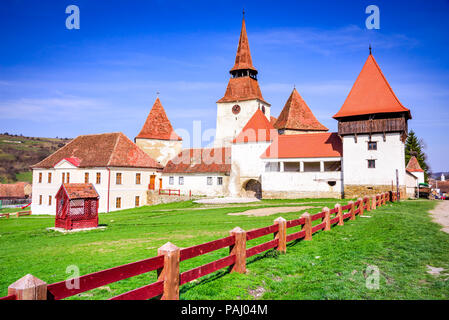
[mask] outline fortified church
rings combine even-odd
[[[338,122],[338,132],[331,132],[319,122],[296,88],[291,93],[277,119],[271,113],[271,104],[263,97],[257,78],[258,72],[252,61],[245,23],[243,19],[236,57],[224,95],[217,102],[216,138],[212,148],[194,149],[182,149],[182,138],[176,134],[159,98],[155,102],[140,132],[132,142],[122,132],[80,136],[33,167],[33,213],[55,213],[54,196],[62,183],[92,183],[100,196],[99,212],[105,212],[147,204],[150,198],[169,190],[179,190],[180,194],[215,196],[255,196],[259,198],[345,197],[351,198],[393,190],[398,184],[402,198],[408,195],[407,183],[416,185],[418,177],[412,169],[406,167],[404,162],[405,142],[408,130],[407,123],[411,116],[410,110],[403,106],[391,88],[371,52],[343,105],[332,117]]]

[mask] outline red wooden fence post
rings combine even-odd
[[[384,191],[383,196],[383,204],[386,205],[387,197],[386,193]]]
[[[371,211],[371,206],[370,201],[368,196],[365,196],[364,199],[366,202],[366,207],[365,207],[368,212]]]
[[[163,268],[159,272],[158,281],[163,280],[164,282],[162,300],[179,300],[179,273],[180,253],[180,249],[172,243],[168,242],[158,249],[158,255],[164,255],[164,264]]]
[[[328,231],[331,230],[330,215],[330,211],[328,207],[325,207],[323,208],[324,216],[322,219],[322,222],[325,222],[325,226],[324,231]]]
[[[242,229],[237,227],[230,231],[230,235],[235,237],[235,244],[230,247],[230,255],[235,255],[236,259],[235,264],[231,266],[231,272],[246,273],[246,232]]]
[[[359,212],[359,216],[362,216],[364,212],[364,199],[362,198],[358,198],[359,206],[358,205]]]
[[[15,295],[17,300],[47,300],[47,283],[37,278],[30,274],[26,275],[12,284],[8,288],[8,295]]]
[[[350,219],[350,220],[354,220],[356,219],[355,212],[355,205],[353,201],[349,201],[348,203],[351,207],[350,206],[349,213],[351,214]]]
[[[339,219],[338,225],[340,226],[344,225],[343,213],[342,212],[341,206],[340,204],[336,204],[335,207],[337,210],[337,212],[336,216],[340,218]]]
[[[305,219],[305,223],[302,228],[305,232],[305,236],[304,240],[308,241],[312,240],[312,223],[310,214],[306,212],[301,217]]]
[[[286,253],[286,248],[287,240],[286,242],[287,232],[286,223],[287,223],[286,219],[285,219],[281,217],[276,218],[273,223],[278,225],[278,231],[274,233],[274,238],[279,240],[277,251],[281,252],[282,253]]]
[[[374,194],[372,197],[372,210],[375,210],[376,208],[376,200],[377,202],[376,197]]]

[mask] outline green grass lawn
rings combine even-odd
[[[389,205],[364,214],[371,217],[358,217],[356,221],[346,221],[345,226],[337,226],[328,232],[317,232],[310,242],[301,241],[289,244],[285,256],[272,251],[249,258],[247,264],[248,274],[230,274],[225,271],[220,271],[181,287],[180,299],[424,299],[449,299],[449,235],[440,231],[440,227],[432,222],[427,212],[436,204],[430,201],[405,201],[398,204]],[[227,236],[229,231],[237,225],[246,230],[272,224],[273,220],[281,215],[287,219],[297,218],[306,210],[260,217],[226,215],[228,213],[269,206],[295,206],[308,205],[318,207],[307,211],[313,214],[320,211],[323,206],[333,207],[337,200],[327,199],[302,199],[298,200],[265,200],[257,207],[242,205],[226,208],[212,207],[186,202],[144,207],[106,214],[100,214],[100,224],[107,225],[107,229],[69,234],[63,234],[45,230],[54,225],[54,218],[46,216],[32,216],[0,220],[0,295],[6,295],[8,285],[28,273],[32,274],[48,283],[64,280],[70,275],[66,273],[67,266],[74,265],[79,267],[81,275],[154,256],[160,246],[169,241],[180,247],[186,247]],[[102,287],[76,296],[70,299],[105,299],[153,282],[156,278],[155,271]],[[229,250],[224,249],[180,263],[181,272],[225,256]],[[378,290],[366,289],[365,272],[368,265],[376,265],[380,271],[380,286]],[[427,265],[446,268],[442,275],[436,276],[427,273]],[[248,247],[270,240],[272,235],[248,242]]]

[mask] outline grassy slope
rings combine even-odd
[[[38,162],[57,150],[69,141],[68,139],[42,138],[16,136],[0,134],[0,183],[11,183],[17,181],[22,181],[31,182],[32,177],[31,172],[29,167]]]
[[[427,212],[435,203],[426,201],[410,201],[381,208],[368,214],[372,218],[359,218],[329,232],[318,232],[310,243],[301,241],[288,247],[286,255],[278,255],[273,251],[248,259],[248,275],[230,274],[220,271],[181,288],[181,299],[252,299],[251,290],[258,289],[265,292],[262,298],[277,299],[448,299],[449,281],[426,273],[426,264],[449,269],[449,235],[439,231],[439,226],[431,222]],[[181,248],[216,239],[227,235],[229,230],[238,225],[246,230],[271,224],[279,214],[265,217],[227,216],[229,212],[244,211],[246,207],[191,210],[200,206],[189,202],[141,208],[100,215],[100,223],[108,225],[106,230],[64,235],[44,230],[53,224],[53,218],[40,216],[5,219],[0,221],[0,295],[4,295],[9,284],[26,274],[30,273],[50,283],[67,279],[66,266],[76,264],[84,274],[153,256],[161,245],[170,240]],[[75,299],[104,299],[149,283],[156,278],[152,272],[85,293]],[[379,266],[381,273],[380,289],[375,291],[366,289],[363,272],[368,264]],[[227,249],[222,250],[181,263],[181,271],[209,262],[227,254]],[[290,201],[266,201],[264,205],[284,205]],[[335,200],[320,200],[319,207],[326,205],[332,207]],[[300,212],[281,214],[287,219],[297,218]],[[250,241],[250,246],[272,238],[268,236],[263,239]],[[312,213],[319,212],[319,208],[308,210]],[[308,200],[295,200],[289,202],[300,203]]]

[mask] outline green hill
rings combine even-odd
[[[63,146],[71,140],[67,138],[51,138],[29,137],[25,137],[21,135],[10,135],[6,133],[4,134],[0,134],[0,183],[10,183],[18,181],[24,181],[31,182],[32,178],[32,174],[30,168],[31,165],[35,164],[43,159]]]

